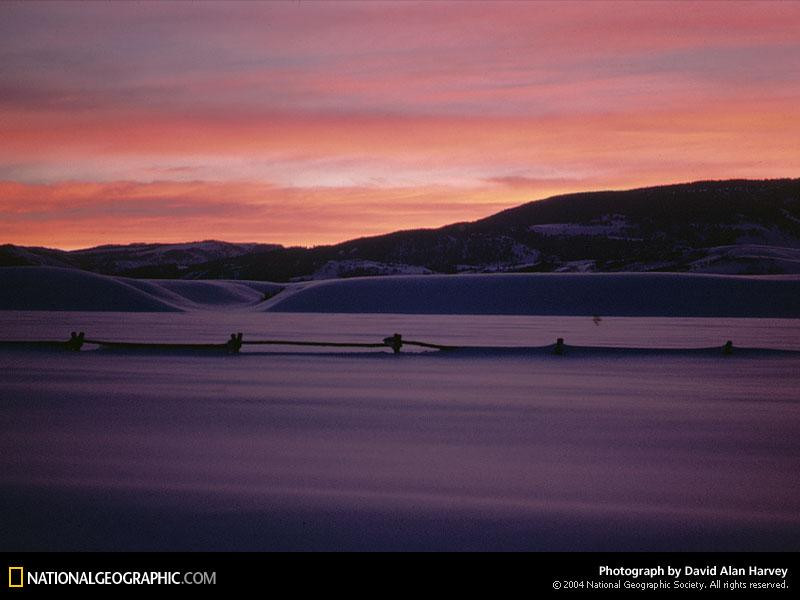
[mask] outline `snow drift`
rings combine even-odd
[[[262,301],[265,295],[277,293],[282,287],[278,285],[264,282],[168,280],[142,280],[105,276],[79,270],[48,267],[10,267],[0,269],[0,310],[118,311],[129,312],[169,312],[207,308],[252,306]]]
[[[296,313],[350,313],[621,316],[732,317],[797,318],[800,314],[800,276],[733,276],[701,274],[644,273],[586,274],[566,273],[386,276],[285,284],[249,281],[147,280],[105,276],[78,270],[46,267],[0,267],[0,310],[120,311],[143,312],[246,309]]]
[[[318,312],[428,314],[568,315],[723,317],[755,317],[794,318],[800,316],[800,276],[755,277],[660,273],[570,274],[532,274],[497,274],[360,278],[313,283],[293,293],[279,296],[265,306],[268,310],[287,312]]]

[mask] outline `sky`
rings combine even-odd
[[[398,230],[473,220],[528,201],[575,191],[628,188],[705,179],[800,177],[800,2],[315,2],[294,0],[285,2],[224,2],[0,3],[0,242],[71,249],[109,243],[172,242],[212,239],[311,246]]]

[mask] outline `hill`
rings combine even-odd
[[[311,248],[293,248],[260,244],[231,244],[216,241],[181,244],[136,244],[128,246],[106,246],[69,252],[39,248],[0,246],[0,266],[41,265],[78,268],[104,274],[149,278],[234,279],[281,281],[323,279],[378,275],[520,272],[644,272],[660,271],[736,274],[800,274],[800,179],[708,181],[621,191],[591,192],[563,195],[527,203],[474,222],[453,224],[441,228],[403,231]]]

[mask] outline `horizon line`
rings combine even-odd
[[[161,246],[212,243],[219,243],[237,245],[255,245],[274,246],[286,249],[310,249],[335,246],[340,244],[411,231],[432,231],[458,225],[474,223],[501,213],[534,203],[577,195],[612,193],[624,193],[652,189],[695,185],[705,183],[750,182],[775,182],[800,180],[800,177],[787,177],[755,178],[741,177],[717,179],[706,179],[686,180],[661,184],[621,188],[607,188],[561,193],[533,199],[490,213],[473,220],[449,222],[443,225],[419,227],[391,230],[380,233],[347,238],[336,242],[306,245],[300,244],[285,244],[267,241],[234,241],[223,239],[209,238],[168,242],[151,242],[135,241],[119,243],[104,243],[87,246],[66,247],[18,244],[11,242],[0,242],[0,246],[6,245],[23,248],[31,248],[69,252],[77,252],[105,248],[136,246]],[[63,183],[86,183],[78,180]],[[195,183],[203,183],[202,179]],[[143,183],[132,181],[128,183]]]

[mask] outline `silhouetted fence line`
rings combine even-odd
[[[730,339],[722,346],[699,348],[647,348],[568,346],[560,336],[554,344],[546,346],[524,347],[456,346],[404,339],[400,334],[396,333],[378,342],[356,342],[310,341],[275,339],[263,339],[245,340],[241,332],[231,334],[227,341],[220,343],[150,342],[119,341],[89,338],[82,332],[72,332],[67,341],[47,340],[24,340],[0,341],[0,347],[24,347],[80,351],[85,344],[111,349],[151,351],[206,351],[230,354],[239,354],[243,346],[287,346],[310,347],[390,349],[397,355],[405,345],[443,351],[464,351],[479,352],[492,351],[506,353],[534,351],[543,352],[558,356],[591,351],[602,351],[608,353],[618,353],[637,352],[646,354],[661,353],[700,352],[704,353],[716,351],[725,356],[733,355],[736,351],[762,351],[795,354],[800,354],[800,350],[783,350],[759,348],[741,348],[735,349]]]
[[[0,342],[2,345],[64,348],[65,350],[78,351],[86,344],[118,349],[149,350],[198,350],[223,351],[233,354],[239,353],[243,345],[262,345],[351,348],[389,348],[398,354],[403,346],[414,346],[442,350],[454,350],[460,347],[410,340],[404,340],[400,334],[394,334],[378,342],[351,342],[311,341],[268,339],[244,340],[241,332],[231,334],[230,338],[224,343],[147,342],[118,341],[88,338],[83,331],[77,333],[73,331],[67,341],[23,341],[17,340]]]

